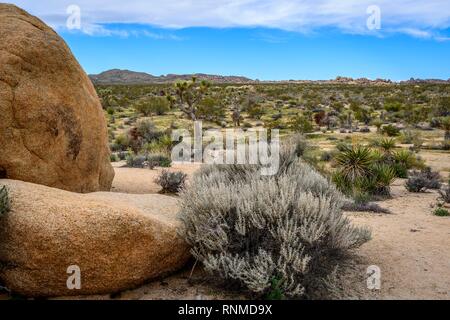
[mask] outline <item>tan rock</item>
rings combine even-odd
[[[0,4],[0,172],[0,178],[17,179],[77,192],[89,192],[110,189],[114,173],[109,161],[109,154],[105,116],[93,85],[74,57],[65,42],[50,28],[38,19],[12,5]]]
[[[12,201],[12,211],[0,219],[0,261],[6,262],[6,267],[0,270],[0,280],[14,292],[29,296],[57,296],[111,293],[135,287],[149,280],[177,270],[184,265],[190,256],[188,247],[178,234],[179,223],[177,216],[178,207],[176,198],[160,195],[137,195],[114,193],[102,193],[80,194],[15,180],[0,180],[0,185],[5,185],[9,188]],[[81,273],[81,290],[68,290],[66,283],[68,277],[67,268],[72,265],[80,266]]]

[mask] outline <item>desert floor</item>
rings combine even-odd
[[[365,299],[450,299],[450,218],[432,216],[432,207],[436,202],[438,195],[435,191],[423,193],[408,193],[404,187],[404,181],[398,179],[392,187],[392,198],[378,203],[383,207],[390,210],[392,214],[379,214],[363,212],[347,213],[355,224],[368,226],[372,231],[373,239],[359,249],[357,253],[361,258],[361,264],[357,269],[361,274],[355,276],[353,285],[360,289],[354,298]],[[239,299],[244,297],[235,292],[225,290],[213,284],[198,265],[191,274],[192,263],[183,270],[166,278],[151,282],[138,288],[113,295],[87,297],[93,299]],[[146,194],[158,192],[159,188],[153,181],[162,169],[136,169],[120,167],[122,163],[116,163],[115,167],[116,175],[113,185],[113,191],[118,192]],[[450,153],[424,153],[423,157],[434,170],[440,170],[443,176],[447,176],[450,159]],[[381,290],[366,289],[366,268],[371,265],[377,265],[381,271]],[[199,165],[175,165],[169,170],[181,170],[191,175],[198,169]]]

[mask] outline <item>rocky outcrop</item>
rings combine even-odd
[[[106,122],[102,108],[93,85],[74,57],[65,42],[50,28],[41,21],[13,5],[0,4],[0,178],[16,179],[45,185],[76,192],[89,192],[110,189],[114,173],[109,161],[109,154]]]
[[[139,195],[108,193],[79,194],[20,181],[10,180],[0,180],[0,184],[8,187],[12,202],[12,210],[0,219],[0,260],[3,266],[0,270],[0,282],[14,292],[30,297],[49,296],[86,295],[117,292],[137,286],[147,281],[174,271],[183,266],[190,257],[188,245],[178,236],[179,221],[177,217],[178,206],[176,198],[160,195]],[[74,274],[74,269],[67,269],[71,266],[78,266],[80,271],[81,289],[71,289],[67,288],[67,279]]]

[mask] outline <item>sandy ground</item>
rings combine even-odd
[[[377,292],[367,293],[369,298],[372,293],[374,298],[389,299],[450,299],[450,218],[433,216],[432,212],[438,196],[436,192],[418,193],[409,193],[403,186],[403,181],[397,181],[392,189],[393,198],[379,203],[382,207],[390,209],[393,214],[349,213],[351,220],[360,225],[365,225],[371,228],[373,239],[361,247],[358,252],[365,260],[368,265],[377,265],[381,271],[381,290]]]
[[[139,194],[149,194],[158,193],[161,188],[154,181],[163,170],[167,170],[172,172],[177,171],[181,171],[190,176],[201,167],[199,164],[175,164],[169,168],[142,169],[136,168],[130,168],[124,167],[125,163],[124,161],[113,163],[115,175],[111,191],[113,192]]]
[[[430,166],[434,171],[439,171],[444,178],[449,178],[450,174],[450,151],[439,151],[421,150],[419,155],[426,163],[426,165]]]

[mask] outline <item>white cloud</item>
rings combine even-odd
[[[104,26],[113,23],[131,23],[146,24],[165,28],[206,27],[222,28],[229,27],[267,27],[300,32],[309,32],[322,28],[336,28],[348,33],[363,34],[373,33],[377,35],[396,32],[422,38],[446,39],[446,35],[441,35],[442,30],[450,27],[450,1],[446,0],[299,0],[159,0],[44,0],[38,1],[28,0],[11,1],[38,16],[56,28],[64,28],[67,17],[66,8],[73,3],[81,8],[82,18],[82,29],[86,34],[129,36],[129,31],[112,30]],[[382,29],[372,32],[366,28],[367,8],[371,5],[378,5],[381,10]]]

